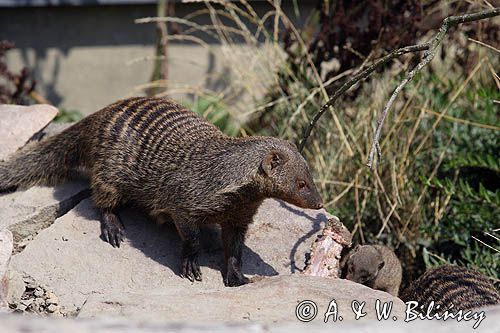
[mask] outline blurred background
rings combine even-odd
[[[266,39],[263,32],[251,41],[240,32],[224,30],[223,34],[229,34],[227,43],[222,43],[220,31],[215,30],[212,13],[223,10],[232,15],[213,2],[208,9],[203,1],[163,1],[159,3],[155,0],[56,0],[38,1],[0,0],[0,39],[12,41],[16,47],[6,54],[6,63],[11,70],[18,73],[23,68],[29,69],[30,75],[37,82],[36,91],[54,105],[65,110],[76,110],[85,115],[92,113],[118,99],[147,92],[150,82],[160,78],[165,82],[157,82],[157,86],[168,87],[169,96],[180,98],[215,92],[229,87],[233,81],[241,79],[232,68],[236,59],[240,67],[245,66],[247,71],[253,71],[264,76],[272,74],[257,63],[268,61],[265,54],[258,49]],[[168,60],[154,58],[165,55],[155,53],[159,39],[156,23],[135,24],[136,19],[159,16],[172,16],[180,20],[163,23]],[[254,18],[237,13],[254,35],[258,26],[254,23],[274,8],[268,1],[251,1]],[[300,1],[301,16],[293,16],[294,8],[299,11],[298,2],[285,1],[280,8],[300,26],[314,8],[315,1]],[[232,18],[216,13],[218,22],[230,26]],[[152,73],[160,60],[166,68],[165,75]],[[259,90],[259,86],[249,87],[252,90]]]
[[[115,0],[0,0],[0,102],[20,104],[51,103],[60,109],[59,121],[75,121],[121,98],[139,95],[158,95],[173,98],[207,118],[230,136],[272,135],[298,142],[313,116],[341,84],[377,59],[398,47],[425,42],[437,31],[445,17],[493,8],[500,5],[498,1],[474,0],[463,1],[385,0],[350,1],[308,0],[229,1]],[[434,60],[403,90],[385,122],[381,140],[382,154],[374,171],[365,166],[377,118],[392,92],[405,75],[421,58],[422,54],[408,54],[397,59],[353,87],[321,118],[308,141],[304,153],[313,170],[327,210],[341,218],[359,243],[386,244],[394,248],[403,264],[405,284],[429,267],[453,263],[479,270],[488,275],[498,286],[500,282],[500,147],[499,143],[500,115],[500,23],[498,17],[452,28]]]

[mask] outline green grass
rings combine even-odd
[[[65,123],[72,122],[76,122],[84,118],[84,116],[80,111],[76,110],[69,110],[64,108],[60,108],[58,113],[54,120],[54,122]]]

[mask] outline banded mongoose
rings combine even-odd
[[[500,304],[500,293],[495,287],[489,278],[476,271],[462,267],[453,265],[446,265],[440,267],[428,270],[401,292],[400,298],[405,302],[415,301],[419,304],[416,310],[426,312],[433,300],[435,304],[432,312],[441,314],[448,309],[453,312],[461,310],[465,311],[490,305]],[[453,303],[453,308],[449,308]]]
[[[247,228],[262,201],[268,197],[278,198],[303,208],[322,209],[322,200],[315,186],[307,164],[293,143],[272,137],[255,137],[235,138],[224,135],[218,128],[182,106],[166,99],[138,97],[119,101],[87,117],[59,134],[23,149],[4,162],[0,162],[0,191],[38,184],[55,184],[67,178],[77,170],[84,171],[89,178],[93,202],[102,214],[101,221],[104,239],[117,248],[124,237],[124,228],[115,210],[120,203],[132,202],[160,220],[172,219],[183,241],[181,276],[193,281],[202,279],[198,262],[199,242],[199,225],[207,223],[220,223],[225,256],[224,281],[227,286],[237,286],[250,282],[241,272],[242,248]]]
[[[385,291],[394,296],[398,295],[400,285],[402,278],[402,268],[399,260],[390,247],[379,245],[357,245],[354,249],[350,251],[342,261],[341,266],[344,266],[345,273],[342,275],[347,279],[362,284],[374,289]]]

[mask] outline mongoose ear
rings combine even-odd
[[[269,176],[270,176],[272,170],[274,169],[282,163],[282,159],[279,154],[275,151],[271,151],[265,156],[261,163],[261,167],[265,174]]]
[[[380,263],[379,264],[378,269],[380,270],[385,266],[385,262],[383,261]]]

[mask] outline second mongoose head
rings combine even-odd
[[[385,264],[384,258],[383,258],[381,253],[374,247],[369,245],[363,245],[361,246],[356,246],[351,253],[347,262],[347,272],[346,279],[362,284],[368,285],[374,281]]]
[[[392,249],[383,245],[365,245],[356,247],[346,255],[347,262],[343,271],[347,271],[345,278],[365,285],[371,288],[388,292],[397,297],[402,278],[402,268],[399,260]]]
[[[288,141],[272,138],[268,138],[270,145],[261,160],[258,175],[256,180],[259,185],[259,187],[263,189],[267,196],[278,198],[302,208],[319,209],[323,207],[322,199],[314,183],[307,163],[294,144]]]

